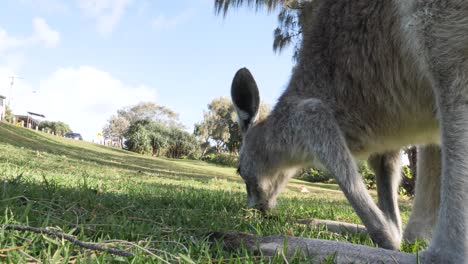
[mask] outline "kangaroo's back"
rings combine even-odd
[[[417,39],[424,30],[423,24],[419,23],[420,18],[415,17],[421,7],[411,1],[375,1],[361,0],[347,1],[319,0],[309,26],[304,29],[303,43],[298,62],[287,90],[280,99],[277,111],[283,112],[287,105],[310,97],[319,99],[331,108],[344,133],[348,135],[363,135],[362,139],[348,138],[350,147],[358,150],[373,142],[365,142],[366,138],[378,138],[377,142],[400,133],[411,142],[404,143],[392,138],[395,145],[420,142],[429,140],[433,141],[437,133],[436,109],[430,74],[424,66],[426,62],[424,58],[424,44]],[[434,133],[430,135],[416,135],[414,131],[423,126]]]

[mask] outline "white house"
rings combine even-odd
[[[0,96],[0,121],[4,120],[5,116],[5,111],[6,99],[5,101],[6,97],[1,95]]]

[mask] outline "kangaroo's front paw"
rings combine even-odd
[[[391,250],[396,250],[397,252],[400,248],[401,239],[401,235],[398,231],[398,229],[391,231],[392,228],[385,227],[373,232],[369,232],[372,239],[379,247]]]

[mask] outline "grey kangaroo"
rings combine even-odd
[[[332,173],[347,198],[366,227],[371,237],[380,247],[398,250],[402,239],[411,241],[417,238],[431,240],[428,249],[421,254],[424,263],[467,263],[468,257],[468,0],[316,0],[310,24],[304,27],[303,40],[298,59],[287,88],[266,120],[255,123],[259,102],[258,88],[250,72],[245,67],[237,72],[232,83],[231,96],[237,111],[243,139],[239,157],[239,172],[246,184],[249,204],[265,211],[275,206],[277,197],[288,181],[301,167],[319,163]],[[418,174],[413,210],[404,234],[397,202],[397,190],[400,178],[399,149],[409,144],[419,145]],[[367,159],[377,175],[378,205],[371,198],[358,172],[356,159]]]

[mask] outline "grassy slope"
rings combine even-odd
[[[116,257],[109,254],[82,249],[69,243],[30,233],[0,230],[0,262],[20,263],[36,259],[48,262],[99,262],[104,263],[120,261],[137,263],[166,262],[184,262],[191,258],[195,263],[218,262],[258,262],[258,258],[241,249],[236,253],[225,252],[217,245],[208,243],[203,234],[212,231],[237,231],[262,235],[283,234],[329,239],[372,245],[368,237],[348,236],[333,234],[295,223],[294,219],[311,217],[359,223],[359,220],[341,193],[334,185],[314,184],[293,180],[279,200],[279,205],[270,218],[266,219],[253,210],[246,210],[244,185],[233,169],[213,166],[199,161],[175,160],[146,157],[120,150],[89,143],[70,140],[0,123],[0,224],[19,224],[40,227],[52,227],[75,236],[83,241],[105,243],[124,249],[131,250],[136,256],[131,258]],[[408,201],[402,201],[403,219],[407,218],[409,205]],[[302,185],[309,187],[310,193],[299,193]],[[410,251],[417,246],[407,245],[405,250]],[[119,240],[131,242],[132,246]],[[296,262],[306,261],[297,258]]]

